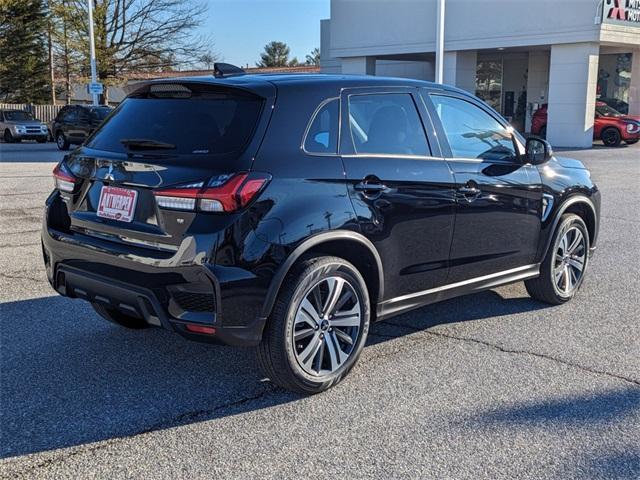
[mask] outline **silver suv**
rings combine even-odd
[[[48,129],[46,124],[34,118],[32,114],[26,111],[18,110],[0,110],[0,128],[4,141],[8,143],[19,142],[24,139],[31,139],[35,140],[39,143],[43,143],[47,141],[48,137]]]

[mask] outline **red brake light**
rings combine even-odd
[[[233,176],[222,176],[213,178],[205,185],[203,183],[184,185],[179,185],[175,187],[155,191],[154,194],[158,205],[162,208],[185,210],[193,210],[197,208],[201,211],[210,212],[232,212],[247,206],[264,187],[270,179],[270,175],[256,172],[237,174]]]
[[[243,207],[249,204],[254,197],[264,186],[267,180],[266,178],[255,178],[246,180],[239,190],[238,195],[240,206]]]
[[[76,178],[69,172],[66,169],[62,164],[63,163],[58,163],[53,171],[54,183],[54,187],[62,191],[70,193],[74,191],[76,184]]]
[[[237,198],[238,193],[243,183],[247,179],[247,174],[240,174],[233,177],[221,186],[215,187],[207,187],[203,188],[199,195],[200,200],[199,205],[200,209],[213,212],[218,211],[230,212],[236,210],[241,207],[238,203]]]

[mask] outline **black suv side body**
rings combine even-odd
[[[54,173],[59,185],[47,199],[42,236],[45,265],[50,283],[61,295],[88,300],[106,319],[131,327],[162,326],[190,339],[258,347],[258,357],[267,375],[280,385],[310,394],[337,383],[353,365],[366,338],[368,323],[451,297],[523,280],[534,297],[556,304],[569,300],[577,290],[597,239],[601,195],[583,165],[575,160],[548,156],[537,162],[522,138],[487,104],[459,89],[427,82],[376,77],[316,75],[246,75],[223,78],[188,78],[146,83],[138,88],[83,145],[63,160]],[[184,121],[177,109],[200,98],[234,102],[235,114],[219,114],[213,135],[206,112],[190,110]],[[129,189],[134,206],[131,221],[100,216],[106,189],[113,194]],[[213,153],[197,139],[212,136],[238,149]],[[144,115],[151,124],[140,132],[128,132]],[[162,121],[171,123],[168,132],[147,139],[163,129]],[[213,212],[208,201],[220,203]],[[183,152],[178,142],[190,143]],[[198,109],[205,99],[189,108]]]
[[[68,105],[61,109],[55,119],[50,123],[49,132],[59,149],[64,150],[69,149],[70,145],[78,145],[84,142],[102,122],[107,116],[113,108],[106,106]]]

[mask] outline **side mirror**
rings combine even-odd
[[[526,158],[528,162],[534,165],[542,164],[550,160],[553,155],[553,151],[551,145],[545,140],[539,137],[531,136],[526,141]]]

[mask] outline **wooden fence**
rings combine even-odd
[[[63,105],[45,105],[23,104],[10,104],[0,103],[0,109],[22,110],[30,112],[36,118],[46,123],[47,123],[54,119],[59,111],[65,106]]]

